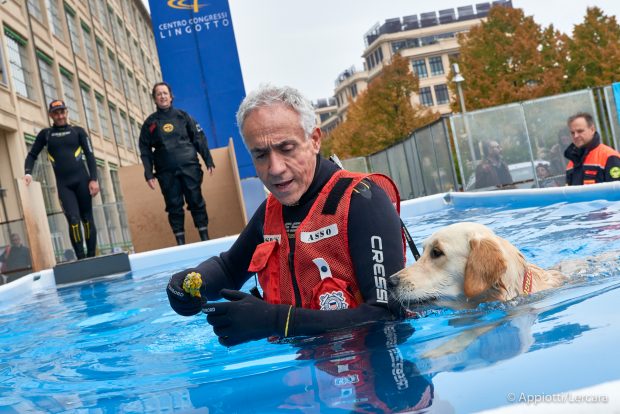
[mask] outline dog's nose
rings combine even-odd
[[[394,288],[398,286],[399,282],[400,279],[398,274],[394,274],[389,277],[388,278],[388,285],[390,288]]]

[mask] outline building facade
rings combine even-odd
[[[0,7],[0,186],[3,190],[0,241],[0,246],[5,245],[9,232],[18,232],[25,239],[16,181],[24,176],[24,160],[37,134],[51,124],[46,109],[52,99],[63,99],[68,107],[70,123],[84,128],[89,134],[95,153],[101,190],[94,200],[94,210],[100,253],[131,249],[131,240],[126,226],[118,173],[118,168],[139,162],[138,140],[141,123],[155,109],[150,94],[152,85],[162,79],[149,14],[140,0],[25,0],[2,2]],[[71,250],[66,223],[58,199],[54,175],[46,154],[42,153],[38,158],[33,176],[41,184],[56,257],[60,261],[64,260],[63,252]]]
[[[329,131],[346,118],[347,109],[351,100],[355,100],[357,95],[367,88],[368,84],[382,72],[384,66],[391,62],[393,56],[397,53],[409,60],[412,71],[418,76],[420,83],[419,93],[411,96],[412,104],[428,107],[442,114],[451,113],[450,104],[451,97],[448,87],[448,78],[451,63],[459,53],[458,35],[469,31],[472,27],[480,24],[485,19],[492,5],[512,6],[511,0],[503,0],[490,3],[479,3],[475,6],[467,6],[407,16],[388,19],[381,25],[376,24],[364,36],[365,48],[362,54],[364,61],[364,70],[357,70],[353,67],[342,72],[335,82],[334,96],[337,108],[334,115],[320,123],[321,127]]]

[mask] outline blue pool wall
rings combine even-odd
[[[462,193],[452,192],[440,194],[404,201],[401,205],[401,217],[406,218],[413,218],[449,208],[462,209],[481,207],[513,208],[543,206],[558,203],[573,203],[599,200],[620,201],[620,181],[602,184],[585,186],[477,192]],[[236,239],[237,235],[213,240],[151,251],[142,253],[130,254],[129,259],[133,277],[137,278],[178,268],[180,262],[187,262],[188,267],[229,248]],[[26,300],[33,295],[56,287],[53,270],[47,269],[42,271],[32,273],[8,284],[0,286],[0,309]]]

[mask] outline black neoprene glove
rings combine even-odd
[[[189,316],[194,315],[200,312],[204,304],[206,304],[206,299],[203,293],[201,298],[195,297],[184,291],[183,284],[185,278],[187,274],[197,270],[193,269],[188,269],[183,271],[173,274],[169,281],[166,291],[168,296],[169,302],[174,311],[183,316]],[[204,278],[203,280],[203,287],[204,285]]]
[[[270,304],[249,294],[234,290],[224,289],[219,294],[229,302],[210,302],[202,311],[207,314],[207,322],[213,326],[213,331],[219,338],[219,342],[225,346],[231,346],[253,340],[265,338],[273,335],[286,336],[287,332],[287,321],[290,325],[294,312],[294,308],[288,305],[278,305]]]

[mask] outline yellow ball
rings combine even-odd
[[[188,293],[192,296],[200,298],[201,296],[200,292],[200,288],[202,284],[202,279],[200,274],[196,272],[192,272],[187,274],[185,278],[183,283],[183,287],[184,291]]]

